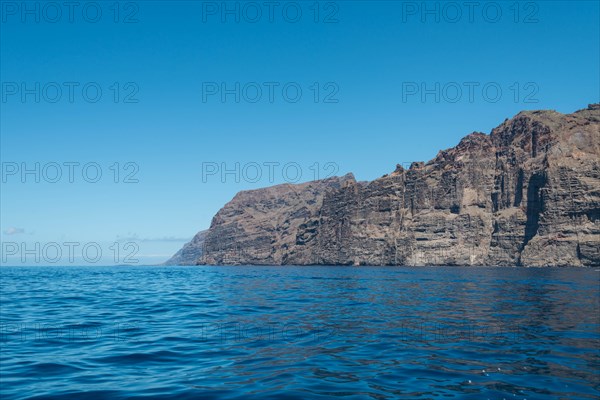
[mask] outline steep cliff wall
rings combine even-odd
[[[456,147],[443,151],[427,163],[413,163],[407,171],[399,166],[390,174],[370,182],[357,182],[350,176],[296,185],[282,185],[240,193],[215,215],[203,245],[203,253],[196,261],[202,264],[323,264],[392,265],[600,266],[600,104],[566,115],[551,111],[522,112],[494,129],[491,134],[473,133],[465,137]]]
[[[350,174],[343,177],[337,177],[295,185],[291,184],[284,184],[261,189],[240,192],[215,215],[205,238],[202,257],[198,261],[202,263],[222,265],[235,264],[289,264],[289,252],[298,245],[298,234],[301,224],[318,217],[324,199],[329,193],[339,190],[349,182],[354,182],[354,177]]]
[[[206,236],[207,230],[205,230],[197,233],[192,240],[184,245],[179,251],[162,265],[195,265],[203,254],[204,241]]]

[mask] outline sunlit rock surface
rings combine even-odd
[[[392,173],[370,182],[357,182],[352,175],[295,185],[287,184],[239,193],[217,213],[200,244],[195,245],[197,253],[188,252],[185,261],[190,261],[193,255],[196,264],[309,264],[384,265],[565,266],[600,266],[600,105],[596,104],[574,113],[565,115],[554,111],[534,111],[522,112],[493,129],[490,135],[475,132],[463,138],[456,147],[442,151],[430,162],[414,162],[408,170],[398,166]]]

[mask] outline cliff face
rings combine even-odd
[[[204,242],[206,236],[207,230],[205,230],[197,233],[191,241],[187,243],[172,257],[162,265],[195,265],[203,254],[203,250]]]
[[[596,104],[572,114],[565,115],[552,111],[523,112],[494,129],[491,134],[473,133],[467,136],[455,147],[441,152],[428,163],[413,163],[407,171],[399,166],[390,174],[370,182],[356,182],[351,175],[297,185],[282,185],[240,193],[215,216],[205,238],[203,253],[195,262],[203,264],[322,264],[389,265],[600,266],[600,105]]]
[[[318,217],[325,197],[331,193],[338,191],[345,185],[354,181],[353,175],[349,174],[341,178],[337,177],[295,185],[291,184],[278,185],[262,189],[240,192],[216,214],[207,233],[203,248],[203,254],[197,262],[208,264],[224,265],[233,264],[258,264],[269,265],[290,264],[290,251],[299,246],[302,240],[298,235],[302,225]]]

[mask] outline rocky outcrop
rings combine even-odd
[[[413,163],[408,170],[399,165],[392,173],[370,182],[358,182],[351,176],[295,185],[282,185],[240,193],[215,216],[205,238],[202,255],[195,262],[203,264],[319,264],[378,265],[600,266],[600,106],[596,104],[567,116],[554,111],[527,111],[505,121],[488,135],[476,132],[464,137],[456,147],[442,151],[431,161]]]
[[[208,230],[204,230],[197,233],[190,242],[186,243],[177,253],[162,265],[195,265],[202,256],[203,252],[204,241]]]
[[[302,230],[310,231],[310,227],[302,227],[305,223],[318,217],[325,197],[331,193],[338,191],[345,185],[355,182],[351,173],[343,177],[337,177],[295,185],[291,184],[283,184],[261,189],[240,192],[216,214],[205,239],[203,254],[197,261],[202,263],[222,265],[235,264],[262,264],[269,265],[290,263],[290,253],[303,239],[297,235]]]

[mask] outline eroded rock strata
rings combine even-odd
[[[486,134],[476,132],[464,137],[456,147],[442,151],[429,163],[415,162],[407,170],[398,165],[395,171],[371,182],[357,182],[352,175],[296,185],[287,184],[239,193],[216,214],[202,244],[202,253],[196,259],[196,264],[263,264],[272,265],[295,264],[398,265],[557,266],[600,266],[600,104],[567,115],[552,111],[522,112]]]

